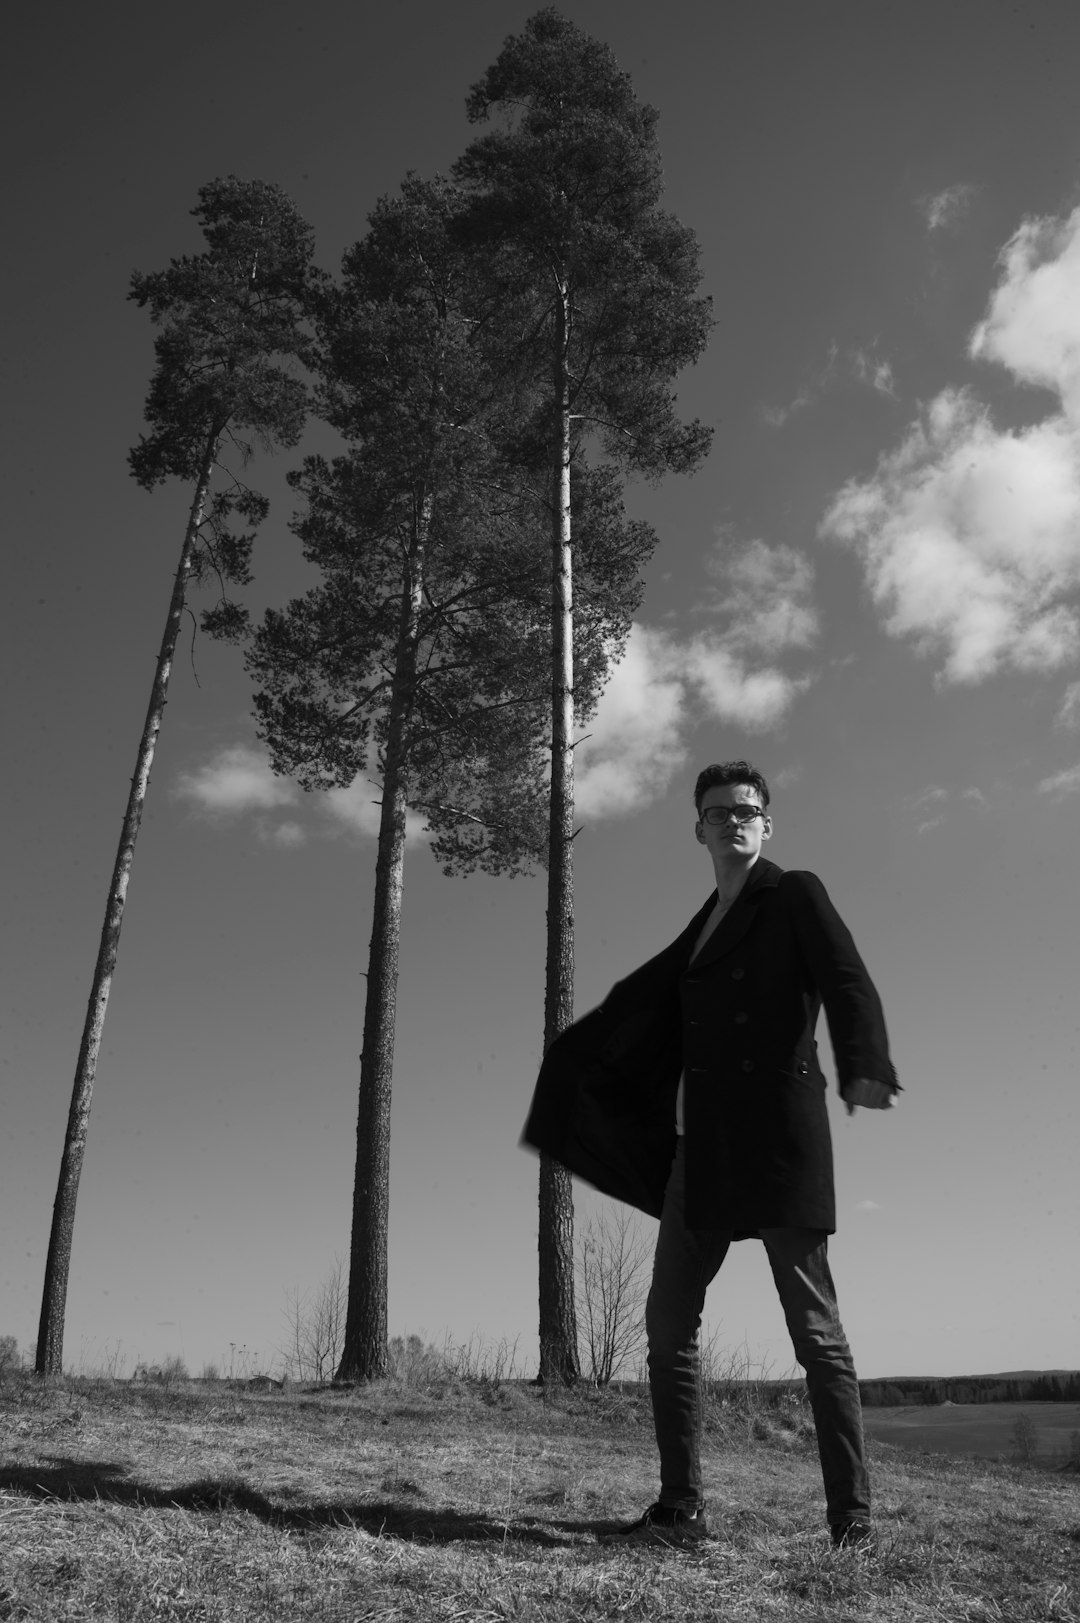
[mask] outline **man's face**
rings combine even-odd
[[[741,824],[729,817],[722,823],[712,823],[707,815],[711,807],[726,810],[735,807],[754,807],[761,811],[762,803],[760,793],[752,785],[737,784],[711,787],[703,795],[700,816],[695,828],[696,839],[707,848],[715,863],[746,867],[752,864],[760,854],[763,842],[770,837],[772,830],[771,818],[759,815]]]

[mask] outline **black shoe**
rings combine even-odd
[[[831,1533],[833,1546],[838,1549],[860,1549],[866,1553],[873,1553],[875,1546],[875,1537],[872,1527],[867,1523],[856,1520],[832,1526]]]
[[[657,1502],[649,1507],[639,1519],[625,1527],[604,1536],[606,1542],[619,1543],[647,1543],[685,1549],[698,1545],[709,1536],[704,1507],[692,1512]]]

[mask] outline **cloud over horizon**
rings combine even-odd
[[[1043,778],[1037,785],[1038,792],[1051,795],[1055,798],[1061,798],[1076,793],[1080,793],[1080,762],[1071,768],[1065,769],[1051,776]]]
[[[803,385],[787,405],[761,407],[761,417],[772,429],[780,429],[792,418],[818,402],[832,388],[853,382],[891,399],[897,398],[894,370],[891,362],[880,354],[877,340],[869,344],[843,348],[834,341],[829,348],[826,360],[816,375]]]
[[[796,699],[810,683],[809,675],[793,676],[780,665],[781,656],[810,647],[818,635],[818,617],[812,601],[813,575],[809,562],[793,550],[756,540],[735,548],[722,536],[707,568],[709,581],[698,616],[708,616],[708,628],[684,636],[671,630],[634,623],[623,660],[614,669],[587,734],[575,752],[575,803],[579,813],[600,818],[634,811],[660,797],[688,756],[690,729],[712,718],[748,730],[770,731],[781,724]]]
[[[819,632],[812,563],[794,549],[756,539],[741,545],[722,532],[706,564],[706,577],[691,616],[697,627],[686,632],[634,623],[621,661],[613,670],[595,715],[575,748],[575,802],[578,813],[595,818],[629,814],[660,798],[687,759],[691,730],[710,720],[765,733],[780,726],[813,675],[789,671],[785,659],[813,647]],[[262,814],[310,802],[317,808],[324,831],[378,836],[381,789],[374,768],[358,776],[351,785],[306,797],[291,780],[274,775],[262,747],[237,743],[220,749],[203,767],[180,774],[174,792],[209,813],[229,815]],[[260,839],[284,848],[302,844],[308,835],[293,817],[274,826],[265,816],[257,824]],[[409,812],[406,831],[410,839],[425,838],[423,817]]]
[[[192,771],[180,772],[173,793],[210,813],[237,815],[253,811],[265,811],[295,804],[301,793],[292,781],[274,773],[264,750],[245,744],[221,747],[206,764]]]
[[[1080,680],[1069,684],[1062,695],[1061,701],[1055,719],[1055,725],[1066,730],[1080,730]]]
[[[1080,658],[1080,615],[1073,597],[1080,582],[1080,208],[1066,220],[1026,220],[1000,254],[1001,279],[970,342],[969,354],[1004,366],[1019,383],[1040,385],[1055,394],[1059,408],[1028,428],[1001,430],[969,388],[946,387],[920,413],[896,448],[882,455],[871,479],[850,481],[836,495],[820,523],[820,534],[854,549],[887,632],[941,661],[938,676],[945,683],[978,683],[1004,669],[1045,673],[1064,668]]]
[[[324,832],[335,834],[348,832],[376,838],[379,831],[381,790],[373,769],[358,776],[349,786],[305,795],[292,780],[275,774],[262,746],[240,743],[220,748],[203,766],[179,773],[172,792],[212,816],[240,817],[255,814],[257,835],[264,843],[288,849],[305,844],[310,834],[294,817],[275,823],[262,814],[308,803],[320,814]],[[409,811],[406,823],[407,839],[425,838],[424,819]]]
[[[956,183],[936,193],[921,197],[918,202],[930,232],[940,231],[956,224],[968,211],[979,190],[974,184]]]
[[[318,797],[320,807],[339,831],[344,830],[374,838],[378,837],[381,815],[381,785],[375,776],[376,768],[371,767],[357,776],[348,787],[331,788]],[[409,841],[426,838],[425,822],[422,816],[411,811],[406,812],[406,837]]]

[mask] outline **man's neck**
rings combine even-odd
[[[731,905],[740,893],[758,859],[756,855],[744,864],[734,864],[730,861],[720,862],[713,861],[719,904],[723,908]]]

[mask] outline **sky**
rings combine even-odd
[[[899,1109],[846,1116],[833,1098],[839,1231],[829,1246],[845,1324],[863,1377],[1080,1366],[1077,1286],[1080,825],[1080,16],[1072,0],[908,4],[565,0],[563,13],[612,47],[642,99],[659,108],[667,207],[697,234],[717,324],[706,356],[679,381],[680,410],[715,425],[713,451],[697,476],[630,488],[629,507],[659,532],[638,623],[578,757],[576,1004],[579,1014],[678,933],[712,888],[709,861],[693,839],[692,781],[704,763],[747,755],[773,786],[773,860],[820,874],[880,989],[903,1093]],[[59,0],[12,23],[5,106],[4,433],[2,1036],[0,1040],[0,1332],[32,1344],[71,1085],[112,863],[190,495],[177,484],[147,495],[126,472],[153,364],[151,323],[126,297],[128,278],[201,246],[190,212],[201,184],[226,173],[280,183],[310,222],[329,271],[408,172],[445,173],[471,137],[464,96],[535,7],[406,0],[381,8],[328,1],[84,7]],[[360,1038],[375,856],[371,784],[316,798],[271,775],[257,742],[241,655],[184,632],[150,787],[102,1047],[76,1221],[65,1339],[66,1365],[84,1371],[182,1357],[190,1370],[278,1368],[291,1293],[316,1290],[349,1247]],[[536,1162],[517,1145],[541,1054],[545,879],[443,878],[417,832],[406,865],[391,1147],[390,1334],[513,1348],[524,1373],[536,1363]],[[705,1307],[715,1345],[778,1377],[794,1367],[761,1245],[735,1246]],[[253,610],[281,603],[306,584],[282,453],[250,470],[273,504],[257,544]],[[579,1230],[605,1205],[579,1186]]]

